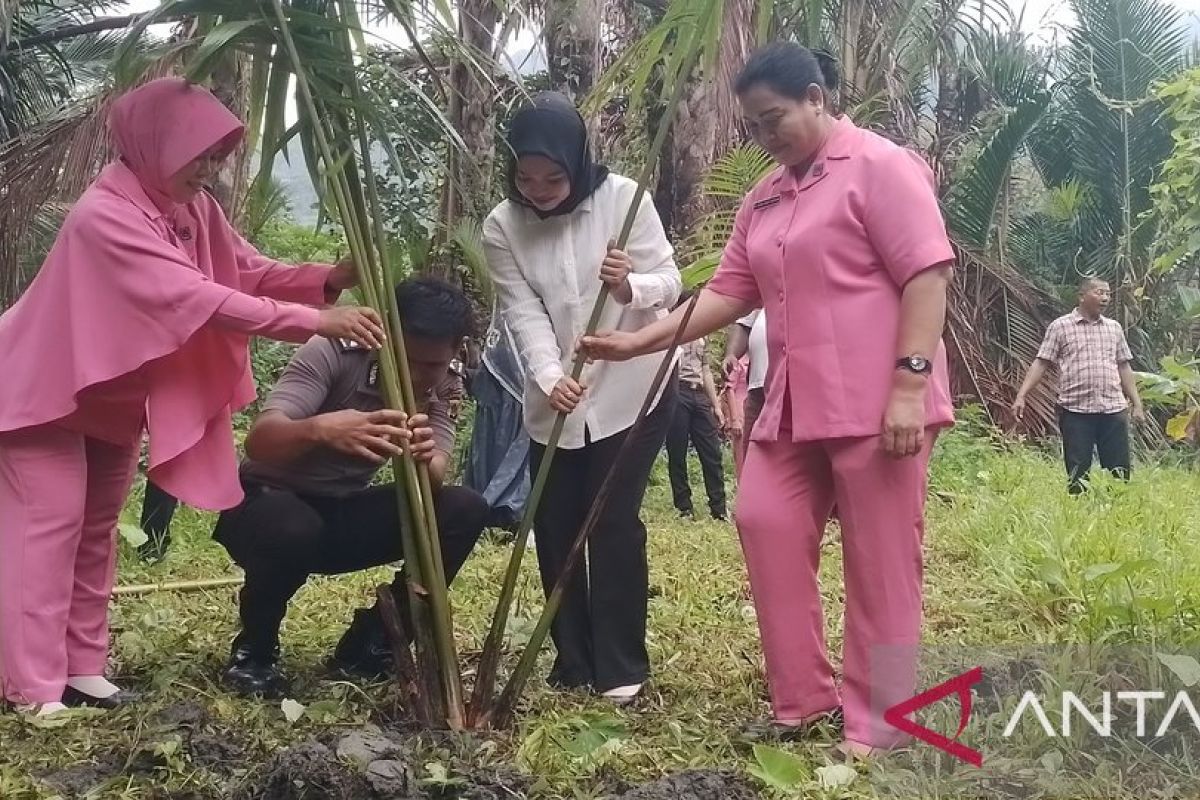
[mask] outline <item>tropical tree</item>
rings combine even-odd
[[[1156,227],[1150,215],[1153,206],[1150,190],[1172,148],[1171,132],[1155,88],[1181,71],[1186,57],[1187,34],[1177,9],[1159,0],[1071,0],[1078,22],[1069,29],[1057,81],[1062,86],[1046,119],[1034,129],[1030,139],[1033,162],[1044,184],[1070,201],[1073,207],[1059,208],[1066,221],[1058,226],[1060,240],[1071,249],[1055,254],[1070,284],[1089,274],[1107,278],[1118,289],[1115,310],[1127,328],[1136,350],[1149,356],[1154,350],[1154,332],[1145,325],[1140,299],[1152,270]]]

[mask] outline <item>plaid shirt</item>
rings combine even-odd
[[[1037,358],[1056,363],[1059,371],[1059,404],[1067,410],[1080,413],[1117,413],[1127,408],[1128,402],[1122,390],[1118,368],[1120,364],[1131,361],[1132,356],[1120,323],[1102,316],[1092,323],[1076,309],[1050,323]]]

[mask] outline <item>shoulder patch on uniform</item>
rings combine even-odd
[[[366,348],[354,340],[343,338],[338,338],[335,340],[338,345],[341,352],[364,351]]]
[[[376,388],[379,380],[379,363],[377,359],[369,367],[366,385],[370,388]]]
[[[753,204],[753,210],[761,210],[778,205],[781,201],[781,195],[777,194],[775,195],[758,201]]]

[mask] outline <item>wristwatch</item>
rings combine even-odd
[[[911,372],[918,374],[928,375],[932,373],[933,366],[931,360],[919,355],[915,354],[898,359],[895,365],[897,369],[905,369]]]

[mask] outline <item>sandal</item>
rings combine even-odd
[[[781,720],[771,719],[751,722],[742,729],[742,739],[749,741],[795,742],[822,733],[830,734],[841,729],[844,721],[842,708],[838,706],[830,710],[816,713],[799,720]]]
[[[847,761],[874,761],[887,755],[892,751],[888,748],[880,747],[874,747],[852,740],[844,739],[836,745],[836,750],[845,757]]]

